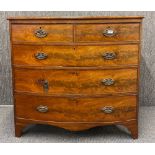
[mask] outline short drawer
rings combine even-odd
[[[54,42],[71,42],[73,41],[73,37],[72,32],[73,28],[72,25],[66,24],[61,24],[43,25],[37,24],[31,25],[27,25],[21,24],[23,25],[13,24],[11,28],[12,28],[12,42],[31,42],[35,43]]]
[[[80,25],[76,25],[75,33],[76,35],[76,42],[101,42],[126,41],[139,41],[139,24],[78,24]]]
[[[97,94],[114,93],[135,92],[137,91],[137,69],[125,69],[103,70],[52,70],[48,69],[44,70],[34,69],[16,69],[14,70],[15,78],[15,90],[18,91],[22,91],[29,92],[47,94],[45,93],[52,94],[89,94],[93,95]]]
[[[94,46],[77,46],[74,48],[71,46],[47,46],[35,45],[37,46],[29,45],[14,45],[12,46],[13,56],[13,64],[17,65],[32,66],[75,66],[86,67],[99,66],[106,67],[110,66],[131,65],[137,65],[138,63],[138,45],[116,45]]]
[[[16,117],[21,118],[35,120],[45,121],[66,122],[105,122],[124,121],[137,118],[136,117],[136,96],[118,96],[98,98],[72,98],[74,97],[67,98],[63,97],[57,98],[58,97],[40,96],[33,96],[18,94],[15,95],[16,107]]]

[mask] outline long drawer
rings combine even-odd
[[[14,71],[15,83],[15,90],[17,91],[21,91],[46,94],[44,93],[55,94],[92,94],[90,95],[98,94],[113,93],[117,93],[136,92],[137,90],[137,69],[125,69],[103,70],[75,70],[71,69],[67,70],[52,70],[48,69],[44,70],[40,69],[17,69],[17,67]]]
[[[20,95],[16,94],[15,96],[16,106],[16,118],[20,118],[44,121],[66,122],[104,122],[125,121],[131,119],[135,119],[136,117],[136,96],[117,96],[101,98],[61,98],[45,96],[30,96],[20,94]]]
[[[13,24],[11,28],[12,28],[12,42],[24,42],[39,43],[56,42],[72,42],[73,40],[73,25],[67,24],[46,24],[48,25],[40,24],[21,24],[23,25],[17,24]]]
[[[12,52],[13,50],[13,64],[17,65],[30,66],[78,66],[82,67],[99,66],[108,67],[112,66],[129,65],[138,65],[138,45],[116,45],[94,46],[75,46],[77,47],[69,46],[43,46],[35,45],[37,46],[29,45],[13,45]]]
[[[126,41],[139,41],[139,31],[140,25],[138,24],[78,24],[80,25],[76,25],[75,32],[76,38],[76,42],[101,42]]]

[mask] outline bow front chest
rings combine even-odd
[[[52,125],[73,131],[85,130],[93,127],[107,125],[118,124],[126,126],[131,132],[133,138],[138,138],[138,99],[139,75],[140,41],[142,17],[91,17],[71,18],[43,17],[33,18],[19,17],[17,18],[9,18],[10,24],[10,32],[12,56],[13,89],[15,121],[15,133],[17,137],[21,136],[23,128],[30,124],[47,124]]]

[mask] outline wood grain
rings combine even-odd
[[[155,46],[153,42],[155,38],[154,23],[155,16],[155,12],[151,11],[96,11],[85,11],[81,12],[75,11],[68,11],[70,12],[64,11],[30,11],[1,11],[0,14],[0,23],[1,27],[0,32],[1,35],[0,40],[1,44],[0,49],[1,78],[0,93],[0,99],[1,97],[0,104],[3,105],[11,105],[13,104],[12,99],[12,93],[11,76],[12,78],[11,71],[11,65],[10,58],[11,60],[10,52],[9,29],[9,25],[7,20],[6,20],[9,16],[18,17],[24,16],[27,17],[41,17],[45,16],[54,17],[64,17],[64,16],[69,18],[73,17],[93,16],[98,17],[103,16],[117,16],[117,15],[122,17],[131,16],[138,16],[136,15],[144,16],[142,32],[143,32],[142,43],[142,48],[141,69],[141,74],[140,95],[139,100],[140,98],[140,105],[151,106],[155,105],[155,100],[154,89],[155,85],[154,78],[155,80],[155,75],[150,73],[155,73],[155,67],[152,67],[154,63],[155,57],[153,53]],[[129,19],[129,20],[124,19],[120,22],[125,21],[130,22],[134,20]],[[54,21],[52,20],[43,20],[49,22]],[[85,22],[85,20],[75,20],[78,21]],[[94,22],[94,19],[90,21]],[[25,20],[24,19],[25,22],[29,20]],[[105,22],[102,20],[101,18],[102,22]],[[116,21],[120,21],[119,19]],[[35,20],[31,20],[31,22],[33,21]],[[149,32],[148,34],[148,30],[149,28]],[[20,22],[23,21],[22,19]]]
[[[15,69],[15,90],[18,91],[41,93],[46,94],[46,93],[53,94],[93,94],[115,93],[130,92],[136,92],[137,90],[137,85],[136,87],[137,79],[137,71],[136,69],[132,69],[100,70],[42,70],[34,69],[36,70],[30,69]],[[104,86],[102,83],[102,79],[112,78],[115,81],[114,85],[108,86]],[[49,88],[47,93],[43,88],[43,80],[47,80],[49,84]]]
[[[70,130],[74,131],[78,131],[101,125],[116,124],[124,124],[131,132],[133,138],[137,138],[138,132],[138,124],[134,123],[138,121],[138,94],[139,72],[140,34],[141,18],[117,18],[113,18],[79,19],[75,18],[71,19],[44,19],[10,19],[11,41],[13,49],[12,62],[13,71],[15,111],[15,128],[16,136],[21,136],[21,131],[27,124],[34,123],[50,124]],[[43,38],[37,38],[34,34],[37,29],[41,29],[47,32],[47,36]],[[113,52],[117,56],[112,60],[104,60],[103,54],[108,52]],[[46,60],[39,60],[33,57],[39,52],[45,52],[47,56]],[[102,34],[107,28],[116,31],[116,35],[109,37]],[[40,106],[45,106],[47,112],[41,112],[36,109]],[[105,108],[109,107],[113,110],[106,114]],[[113,81],[111,85],[104,85],[107,80]]]
[[[9,21],[11,21],[11,23],[21,24],[25,23],[29,24],[30,23],[44,23],[48,24],[55,23],[53,24],[64,23],[72,23],[70,24],[79,23],[94,23],[92,24],[99,23],[131,23],[137,23],[141,22],[141,21],[143,17],[141,16],[95,16],[85,16],[85,17],[80,15],[79,17],[68,17],[63,15],[63,17],[58,16],[60,17],[55,16],[54,18],[53,16],[47,17],[33,17],[35,16],[27,17],[29,16],[25,17],[8,17]]]
[[[131,135],[133,139],[137,139],[138,137],[138,120],[133,120],[135,121],[125,122],[122,124],[127,127],[127,128],[131,133]]]
[[[100,42],[117,41],[139,41],[139,29],[140,25],[138,24],[78,24],[80,25],[76,25],[75,33],[76,35],[76,42]],[[103,31],[109,28],[114,30],[118,32],[117,33],[115,36],[111,37],[107,37],[103,35]]]
[[[110,66],[108,67],[115,66],[132,65],[137,65],[138,63],[138,46],[136,45],[115,45],[93,46],[89,45],[91,46],[77,46],[76,51],[78,59],[77,66],[104,66],[102,67]],[[107,60],[103,58],[103,56],[105,53],[109,53],[110,52],[114,53],[116,54],[116,58],[111,60]]]
[[[137,124],[135,119],[133,119],[121,122],[120,121],[112,122],[96,122],[98,123],[92,122],[60,122],[62,123],[58,122],[48,121],[43,121],[31,119],[16,118],[16,121],[19,123],[16,123],[15,128],[15,136],[18,137],[22,137],[20,136],[24,133],[23,130],[25,127],[31,124],[45,124],[52,125],[58,127],[60,127],[73,132],[74,131],[80,131],[89,129],[95,127],[100,126],[111,125],[115,124],[116,125],[124,125],[131,133],[131,135],[133,138],[134,139],[138,138],[138,132],[135,131],[139,131],[134,129],[135,126],[137,129]]]
[[[111,66],[132,65],[138,65],[138,45],[121,45],[89,46],[74,46],[76,47],[70,46],[49,46],[35,45],[37,46],[29,45],[13,45],[12,51],[13,51],[14,58],[13,59],[13,65],[36,66],[75,66],[83,67],[98,66],[104,66],[102,67]],[[103,55],[108,52],[112,52],[116,54],[116,58],[112,60],[108,60],[104,59]],[[40,53],[44,53],[48,56],[47,58],[43,60],[39,60],[35,58],[35,54]]]
[[[21,95],[15,95],[16,105],[16,117],[20,118],[31,119],[36,119],[42,121],[68,122],[104,122],[123,121],[133,119],[135,119],[136,115],[136,97],[134,96],[126,96],[118,97],[116,96],[112,98],[111,97],[99,98],[64,98],[44,97],[40,97],[23,95],[19,94]],[[35,109],[40,105],[47,106],[48,108],[48,112],[44,113],[39,112]],[[101,109],[107,106],[109,106],[113,107],[114,111],[113,112],[109,114],[105,114]]]
[[[13,53],[14,57],[13,64],[17,65],[32,66],[69,66],[76,66],[76,55],[73,46],[39,46],[17,45],[13,45]],[[44,60],[39,60],[35,58],[35,54],[40,53],[44,53],[49,56]]]
[[[25,42],[37,42],[41,43],[42,42],[72,42],[73,39],[72,34],[72,25],[68,24],[69,25],[64,24],[60,24],[46,25],[42,24],[36,25],[38,24],[30,25],[25,25],[13,24],[12,27],[12,42],[18,42],[16,41]],[[34,35],[36,34],[34,34],[36,30],[40,29],[40,28],[48,33],[46,37],[42,38],[39,38]]]
[[[55,20],[53,19],[64,20],[66,19],[69,20],[67,19],[72,20],[76,19],[79,20],[84,20],[88,19],[92,20],[96,19],[94,20],[99,19],[111,19],[109,20],[115,19],[113,20],[120,19],[124,19],[122,20],[127,19],[131,19],[129,20],[136,19],[142,19],[145,17],[143,16],[89,16],[73,17],[66,17],[68,16],[64,17],[57,17],[51,16],[43,17],[29,16],[25,16],[11,17],[11,16],[6,19],[11,20],[34,20],[32,21],[37,20],[41,20],[39,19],[48,20],[50,19]]]

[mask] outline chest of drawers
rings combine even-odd
[[[53,18],[44,17],[32,18],[19,17],[17,18],[9,18],[10,24],[10,31],[12,58],[13,90],[14,101],[15,127],[15,135],[20,138],[23,128],[30,124],[47,124],[52,125],[73,131],[85,130],[93,127],[107,125],[117,124],[126,126],[131,132],[133,138],[138,138],[138,100],[139,78],[140,45],[142,17],[93,17],[71,18]]]

